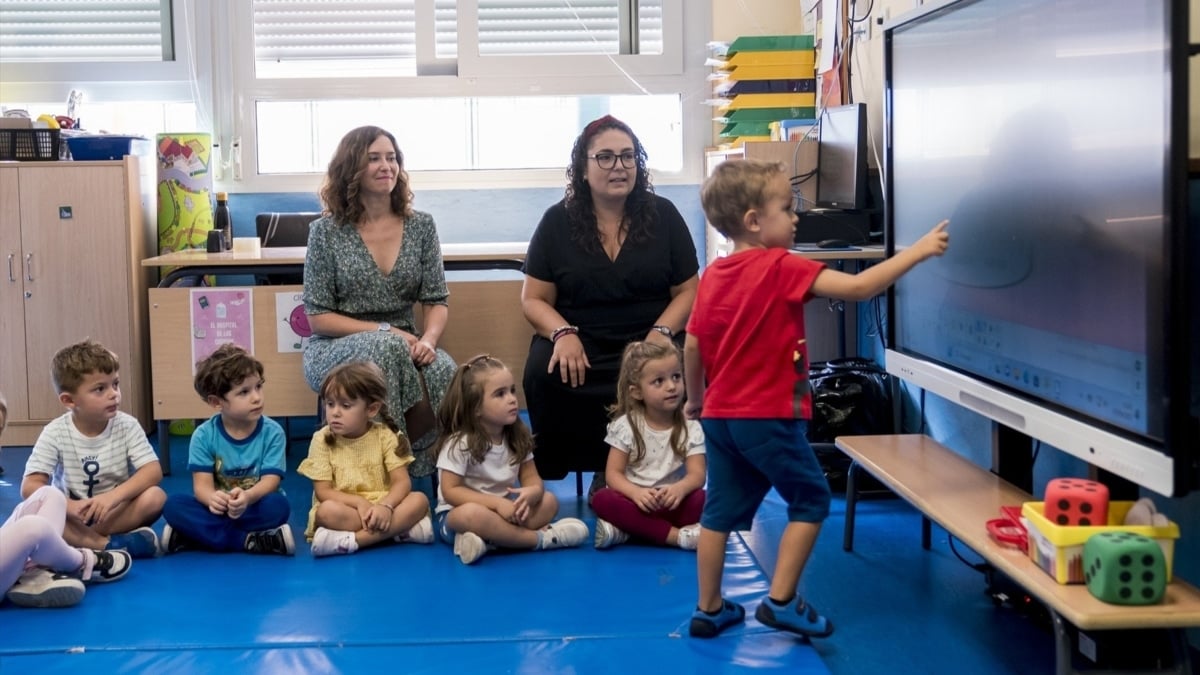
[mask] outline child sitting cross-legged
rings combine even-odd
[[[592,502],[597,518],[594,541],[595,548],[601,549],[625,542],[631,536],[640,541],[695,551],[705,497],[704,485],[706,470],[704,436],[699,422],[684,418],[683,403],[685,390],[681,354],[676,346],[649,342],[631,342],[624,350],[617,388],[617,402],[611,409],[614,419],[608,426],[606,441],[610,446],[606,472],[607,486],[597,491]]]
[[[118,357],[95,341],[87,340],[59,349],[51,362],[51,375],[59,400],[68,412],[47,424],[37,439],[26,465],[20,490],[22,498],[28,499],[43,486],[52,485],[68,497],[63,537],[70,546],[92,550],[126,550],[134,558],[155,557],[158,552],[158,541],[150,525],[158,519],[167,496],[159,485],[163,475],[160,462],[137,419],[119,409],[122,400]]]
[[[464,564],[472,564],[492,548],[539,550],[579,546],[589,535],[587,525],[577,518],[565,518],[552,522],[559,506],[555,495],[546,491],[532,458],[533,437],[519,416],[516,388],[512,373],[501,361],[482,354],[459,366],[438,412],[442,433],[437,464],[440,474],[435,531],[444,542],[453,544],[454,552]]]
[[[387,387],[380,367],[368,362],[353,362],[336,367],[326,375],[320,389],[327,425],[315,433],[306,459],[301,463],[298,472],[314,481],[313,502],[306,536],[311,540],[314,557],[353,553],[361,548],[389,541],[421,543],[432,543],[433,537],[428,498],[421,492],[413,490],[407,467],[414,460],[410,444],[387,409]]]
[[[162,513],[167,523],[163,530],[162,545],[164,554],[196,549],[219,552],[246,551],[251,553],[294,555],[294,538],[288,522],[291,507],[279,488],[285,469],[286,438],[281,425],[263,414],[263,364],[240,347],[225,343],[198,364],[193,388],[218,413],[197,427],[190,440],[188,468],[192,473],[193,495],[170,495]]]

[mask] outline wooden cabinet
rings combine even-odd
[[[153,229],[145,216],[147,194],[135,156],[120,161],[20,163],[0,164],[0,280],[0,389],[8,399],[8,427],[3,439],[6,445],[31,445],[46,423],[64,412],[50,379],[50,364],[55,351],[89,337],[116,352],[121,364],[122,410],[136,416],[148,430],[150,425],[146,305],[149,272],[139,264],[151,248]]]

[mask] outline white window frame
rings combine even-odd
[[[704,55],[712,20],[711,0],[690,0],[663,1],[664,55],[614,56],[476,57],[477,76],[462,76],[463,52],[478,52],[458,46],[460,75],[424,75],[402,78],[367,78],[261,79],[255,78],[252,3],[239,0],[214,0],[211,4],[213,35],[213,133],[231,164],[218,180],[218,186],[233,192],[310,192],[318,189],[321,178],[319,174],[256,175],[255,105],[258,100],[293,100],[449,96],[590,95],[642,93],[682,95],[684,166],[678,173],[655,172],[654,181],[660,184],[697,183],[702,177],[702,149],[711,141],[711,109],[702,104],[709,96]],[[420,167],[411,168],[414,189],[475,189],[497,187],[561,187],[570,148],[564,148],[562,169],[493,171],[487,170],[421,172]],[[418,63],[440,64],[437,72],[446,72],[444,59],[433,59],[432,32],[433,0],[418,0],[418,23],[429,21],[430,41],[424,48],[418,40]],[[554,64],[566,60],[592,63],[592,75],[584,76],[577,67],[563,69]],[[477,0],[460,0],[458,21],[461,31],[466,10],[478,7]],[[220,47],[222,35],[232,41],[227,50]],[[523,65],[503,65],[516,57]],[[242,161],[228,151],[236,146]]]
[[[0,62],[0,101],[64,101],[72,89],[84,91],[84,105],[88,100],[106,102],[157,100],[173,102],[195,100],[193,67],[198,55],[193,48],[198,24],[194,0],[171,0],[172,28],[174,39],[174,61],[48,62]]]

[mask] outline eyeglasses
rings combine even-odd
[[[610,152],[601,152],[587,157],[594,160],[599,168],[607,170],[615,169],[618,156],[623,167],[627,169],[635,168],[637,160],[636,152],[628,151],[618,155]]]

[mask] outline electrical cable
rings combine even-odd
[[[991,567],[987,562],[972,563],[965,558],[957,549],[955,545],[955,536],[949,533],[948,538],[949,547],[954,554],[959,560],[972,569],[985,575]]]

